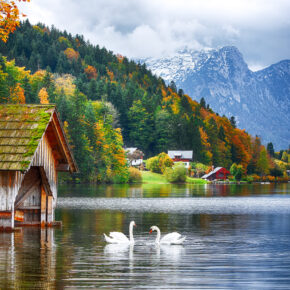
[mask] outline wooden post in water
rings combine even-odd
[[[41,227],[45,227],[46,223],[46,213],[47,205],[46,207],[47,201],[47,196],[43,186],[41,186],[41,204],[40,219]]]
[[[53,221],[54,221],[53,206],[53,197],[51,196],[47,196],[47,225],[50,226],[51,226]]]

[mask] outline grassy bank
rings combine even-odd
[[[195,178],[187,177],[186,182],[186,183],[195,184],[208,184],[209,182],[203,179],[199,178]]]
[[[148,171],[142,171],[142,183],[160,184],[164,184],[169,183],[163,175],[155,173]]]
[[[167,184],[169,183],[163,175],[155,173],[153,173],[149,171],[142,171],[142,183],[155,184]],[[199,178],[193,178],[187,177],[186,182],[186,183],[195,184],[205,184],[209,182]]]

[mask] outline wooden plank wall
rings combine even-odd
[[[25,175],[18,171],[4,171],[0,172],[0,211],[14,211],[14,203],[24,177],[24,176]]]
[[[41,166],[43,167],[45,172],[53,195],[54,205],[55,207],[57,195],[57,178],[56,165],[56,161],[53,154],[52,149],[49,143],[48,139],[46,135],[44,135],[35,153],[31,166]]]

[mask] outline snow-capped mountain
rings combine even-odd
[[[273,142],[276,150],[288,148],[290,141],[290,132],[289,128],[290,120],[290,60],[284,60],[265,69],[255,72],[250,70],[244,60],[242,55],[236,47],[224,47],[218,50],[196,51],[183,50],[169,57],[145,59],[140,61],[146,63],[147,67],[153,71],[153,73],[161,77],[168,83],[173,80],[178,88],[180,88],[194,99],[199,101],[202,96],[215,112],[228,117],[235,116],[239,127],[254,135],[260,136],[264,145],[268,142]]]

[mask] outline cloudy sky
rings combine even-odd
[[[241,51],[250,67],[255,70],[269,65],[284,59],[290,59],[290,0],[31,0],[30,3],[21,4],[22,11],[27,15],[31,23],[41,22],[49,26],[53,25],[61,30],[65,29],[73,34],[81,34],[93,44],[98,44],[130,58],[156,57],[169,54],[185,47],[199,50],[205,48],[216,48],[227,45],[235,45]]]

